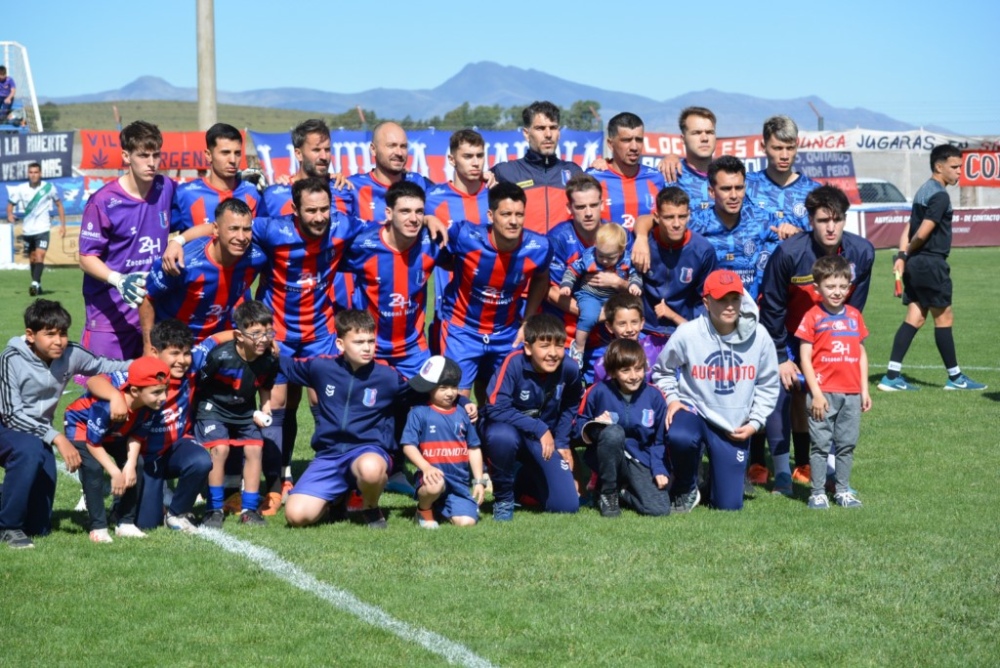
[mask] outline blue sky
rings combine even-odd
[[[661,100],[709,88],[780,100],[814,94],[838,107],[866,107],[916,125],[940,125],[961,133],[1000,135],[1000,55],[995,47],[1000,5],[996,0],[887,2],[846,0],[838,3],[725,1],[676,3],[661,1],[544,3],[364,2],[265,2],[261,0],[215,0],[218,89],[236,91],[288,86],[349,93],[374,88],[434,88],[470,62],[485,60],[546,72],[566,79]],[[0,13],[0,38],[27,45],[38,94],[58,97],[116,89],[143,75],[160,76],[176,86],[196,86],[195,1],[141,2],[23,0],[5,4]]]

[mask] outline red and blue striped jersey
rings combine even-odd
[[[376,179],[373,170],[367,173],[352,175],[348,180],[354,185],[353,198],[353,215],[358,217],[368,222],[381,222],[385,220],[385,211],[386,207],[385,198],[386,193],[391,184],[382,182]],[[418,173],[412,172],[406,172],[403,178],[420,186],[424,189],[425,193],[434,187],[434,183]]]
[[[254,185],[240,180],[234,190],[217,190],[202,177],[193,181],[177,186],[173,196],[171,216],[175,231],[182,232],[194,226],[215,221],[215,211],[220,202],[233,198],[241,199],[249,205],[253,216],[257,216],[261,197]]]
[[[384,241],[385,226],[370,226],[357,236],[345,255],[341,270],[355,272],[365,308],[372,314],[376,324],[377,357],[399,357],[428,349],[425,333],[425,314],[427,299],[427,283],[434,267],[448,260],[449,254],[432,241],[426,228],[422,229],[414,245],[402,252],[393,249]]]
[[[249,289],[258,274],[266,264],[265,254],[258,246],[251,244],[245,253],[233,266],[224,267],[211,258],[208,252],[209,244],[218,243],[217,237],[204,237],[188,242],[184,265],[177,276],[167,274],[160,265],[150,272],[147,281],[148,297],[153,305],[157,321],[173,318],[180,319],[189,326],[197,342],[230,327],[232,310]]]
[[[274,326],[277,339],[288,344],[313,341],[335,336],[334,317],[334,300],[344,298],[346,287],[341,276],[335,273],[341,259],[356,236],[367,227],[365,223],[332,211],[329,233],[321,238],[303,238],[295,216],[254,219],[253,238],[269,259],[262,272],[256,295],[274,314]]]
[[[236,425],[253,425],[253,414],[257,407],[256,399],[259,391],[272,389],[279,367],[279,360],[270,351],[251,361],[245,360],[238,352],[236,339],[214,347],[207,355],[204,363],[198,372],[196,400],[196,421],[214,420]]]
[[[465,410],[456,405],[446,410],[433,405],[427,405],[411,408],[402,434],[401,445],[416,445],[428,463],[442,471],[449,483],[457,487],[468,487],[470,482],[469,449],[480,447],[480,439]]]
[[[492,226],[456,221],[449,229],[448,249],[454,258],[453,277],[445,291],[441,306],[441,318],[456,326],[486,334],[492,334],[506,328],[516,327],[520,316],[522,297],[532,276],[538,271],[547,271],[552,259],[552,252],[547,237],[524,229],[519,246],[511,252],[498,252],[491,239]]]
[[[707,173],[699,172],[689,164],[685,158],[681,162],[683,169],[677,181],[668,183],[664,185],[680,187],[690,197],[690,208],[691,212],[701,209],[708,209],[714,207],[714,201],[708,193],[709,183]]]
[[[144,454],[151,447],[154,453],[163,450],[163,434],[151,431],[158,421],[157,416],[158,412],[145,407],[130,411],[124,422],[115,423],[110,420],[110,403],[87,393],[74,401],[64,411],[64,431],[67,438],[72,441],[85,443],[97,447],[118,443],[130,438],[137,440],[142,444],[140,452]]]
[[[655,211],[657,193],[666,185],[660,170],[640,164],[639,171],[635,177],[630,178],[610,169],[600,171],[591,169],[586,172],[596,178],[601,184],[605,208],[604,217],[612,222],[620,224],[628,230],[633,229],[636,218],[640,215],[650,214]]]
[[[293,215],[295,213],[292,198],[292,186],[277,184],[267,188],[263,194],[261,204],[255,216],[262,217],[277,217]],[[349,216],[354,208],[354,194],[352,190],[334,188],[334,181],[330,180],[331,208]]]
[[[805,231],[810,231],[811,227],[805,205],[805,200],[809,193],[820,186],[819,182],[800,174],[796,180],[784,186],[775,183],[764,171],[747,173],[746,180],[746,201],[779,219],[778,223],[787,222]]]
[[[487,224],[488,198],[488,188],[482,185],[476,194],[466,194],[459,191],[450,183],[434,185],[426,194],[425,213],[436,217],[447,224],[460,220],[465,220],[479,224]]]

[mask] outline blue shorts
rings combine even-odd
[[[343,495],[357,488],[357,481],[351,471],[351,467],[357,458],[367,453],[377,454],[385,460],[388,472],[392,469],[390,456],[379,446],[359,446],[345,453],[339,454],[331,452],[317,454],[297,481],[290,494],[302,494],[322,499],[328,502],[335,502]]]
[[[221,445],[227,445],[231,447],[263,447],[263,438],[261,430],[256,424],[242,425],[229,424],[216,420],[198,420],[195,424],[195,438],[199,444],[208,449]]]
[[[336,337],[331,336],[307,342],[302,341],[289,344],[281,341],[277,341],[281,356],[299,359],[310,359],[322,355],[335,356],[339,354],[335,344]],[[279,370],[275,379],[275,385],[281,385],[288,384],[288,378]]]
[[[404,378],[409,379],[417,375],[425,362],[431,357],[431,353],[427,350],[418,350],[399,357],[382,356],[378,357],[397,370]]]
[[[514,350],[513,345],[519,330],[515,327],[508,328],[489,334],[482,334],[466,328],[456,326],[445,321],[440,323],[440,353],[457,362],[462,370],[460,389],[471,389],[478,374],[484,373],[488,380],[500,365],[504,358]]]
[[[447,519],[454,517],[470,517],[478,521],[478,515],[479,506],[472,497],[469,486],[451,478],[446,475],[445,480],[445,488],[441,496],[436,499],[432,507],[436,517]],[[418,472],[415,477],[415,487],[418,491],[422,485],[422,473]],[[416,492],[413,498],[418,499]]]
[[[580,331],[592,332],[598,324],[604,305],[608,298],[599,296],[587,291],[580,290],[576,292],[574,296],[577,302],[579,313],[577,321],[577,330]]]

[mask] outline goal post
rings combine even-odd
[[[27,49],[23,44],[11,41],[0,41],[0,57],[7,70],[8,77],[12,77],[16,85],[15,109],[20,108],[23,112],[23,117],[27,122],[29,132],[40,132],[44,130],[36,92],[31,72]]]

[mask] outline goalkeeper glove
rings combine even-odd
[[[251,183],[257,188],[258,192],[262,193],[267,187],[267,181],[264,172],[259,169],[251,168],[240,172],[240,180]]]
[[[108,278],[107,282],[118,290],[126,304],[133,309],[137,309],[147,294],[145,287],[146,283],[144,272],[136,272],[124,275],[118,272],[111,272]]]

